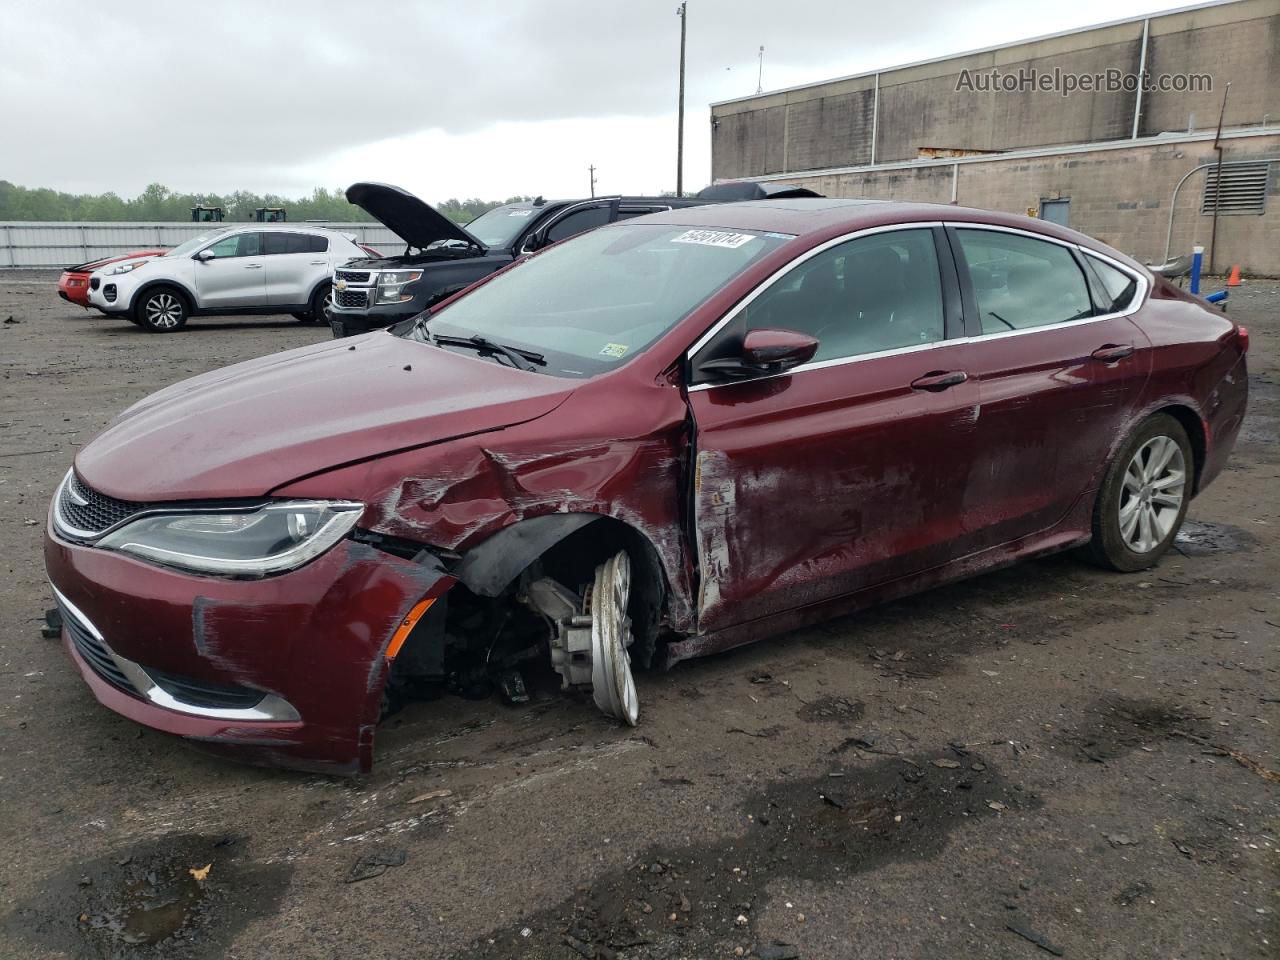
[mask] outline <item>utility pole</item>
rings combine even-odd
[[[758,74],[758,81],[756,93],[758,95],[763,93],[762,79],[764,47],[762,44],[759,48],[758,59],[759,57]]]
[[[687,15],[687,0],[682,0],[676,14],[681,18],[679,68],[678,123],[676,189],[676,197],[683,197],[683,143],[684,137],[685,61]]]
[[[595,196],[595,189],[596,181],[595,172],[596,168],[592,165],[589,165],[590,189],[590,195],[593,199]]]

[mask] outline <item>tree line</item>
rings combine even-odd
[[[160,184],[150,184],[136,197],[124,198],[113,192],[98,194],[72,194],[45,188],[26,188],[0,179],[0,221],[190,221],[192,206],[223,207],[225,221],[240,222],[252,220],[256,207],[285,207],[289,221],[326,220],[337,222],[372,222],[373,218],[360,208],[347,202],[342,188],[316,187],[309,196],[295,198],[241,191],[225,194],[199,194],[174,192]],[[436,210],[462,224],[501,204],[531,199],[527,197],[513,197],[499,201],[452,198],[436,204]]]

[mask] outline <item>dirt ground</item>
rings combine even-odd
[[[1033,562],[638,681],[643,720],[634,731],[608,723],[590,705],[547,694],[520,708],[453,698],[411,705],[380,733],[374,774],[350,781],[256,769],[210,758],[100,708],[39,621],[51,601],[39,551],[47,500],[78,448],[127,403],[189,374],[327,337],[290,319],[196,320],[182,333],[158,337],[58,302],[49,274],[0,273],[0,777],[0,957],[360,958],[970,958],[1273,958],[1280,955],[1280,656],[1280,386],[1280,284],[1249,282],[1231,297],[1231,312],[1252,329],[1250,417],[1229,470],[1191,506],[1186,537],[1158,569],[1126,576],[1101,572],[1067,555]]]

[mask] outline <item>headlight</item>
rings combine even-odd
[[[422,271],[386,271],[379,274],[377,289],[377,303],[393,303],[412,299],[412,294],[403,294],[403,288],[421,278]]]
[[[144,260],[134,261],[118,264],[109,268],[105,272],[105,276],[114,276],[130,272],[145,265],[148,261]]]
[[[113,532],[95,544],[99,547],[131,554],[157,563],[199,573],[256,578],[298,568],[331,548],[350,531],[363,511],[363,504],[345,501],[288,501],[270,504],[250,511],[189,512],[146,515]]]

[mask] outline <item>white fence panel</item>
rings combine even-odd
[[[170,248],[218,227],[248,226],[242,223],[144,222],[46,222],[13,221],[0,223],[0,268],[58,268],[142,249]],[[404,241],[383,225],[366,223],[300,222],[293,226],[317,226],[355,235],[358,241],[384,254],[394,254],[403,251]]]

